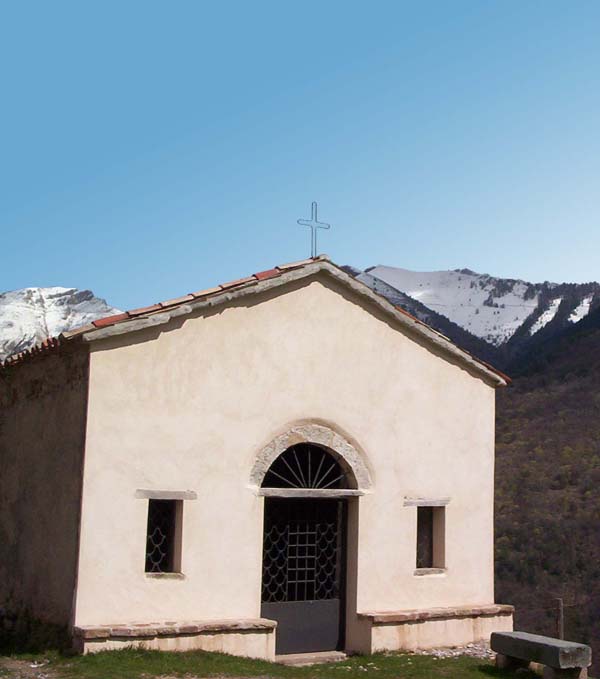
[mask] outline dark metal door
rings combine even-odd
[[[261,616],[277,621],[276,654],[325,651],[343,648],[344,619],[345,501],[335,499],[291,499],[265,498],[262,597]]]

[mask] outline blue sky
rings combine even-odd
[[[133,308],[309,255],[309,234],[295,219],[309,216],[311,200],[318,200],[320,217],[333,228],[320,236],[319,250],[339,262],[363,267],[380,263],[420,270],[466,267],[493,274],[534,280],[583,281],[600,278],[600,2],[575,1],[301,2],[57,2],[0,3],[0,290],[53,285],[86,287],[122,308]]]

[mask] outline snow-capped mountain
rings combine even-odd
[[[395,304],[401,306],[469,350],[500,365],[506,365],[516,355],[580,321],[600,305],[600,285],[594,282],[583,284],[531,283],[521,280],[499,278],[465,269],[429,272],[419,272],[388,266],[378,265],[361,271],[347,267],[348,271]],[[476,338],[486,343],[487,351],[474,342]]]
[[[377,266],[366,270],[366,275],[380,280],[441,314],[478,337],[496,346],[505,343],[538,307],[540,292],[534,285],[521,281],[509,281],[475,273],[468,270],[454,271],[418,272],[387,266]],[[365,282],[365,275],[361,274],[357,277]]]
[[[104,316],[119,313],[119,310],[107,304],[105,300],[95,297],[91,291],[72,288],[54,287],[45,288],[33,287],[0,294],[0,361],[33,345],[51,336],[56,336],[63,332],[89,323]]]
[[[582,321],[600,307],[600,285],[594,282],[583,284],[530,283],[522,280],[499,278],[465,269],[429,272],[418,272],[395,267],[379,265],[363,270],[345,266],[346,271],[389,299],[392,303],[405,309],[475,355],[501,368],[514,367],[516,361],[529,354],[541,344]],[[45,339],[119,311],[89,291],[71,288],[54,287],[50,288],[28,288],[0,294],[0,361]]]

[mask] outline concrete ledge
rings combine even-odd
[[[186,634],[255,631],[260,630],[269,631],[276,628],[277,623],[271,620],[260,618],[258,619],[202,621],[194,622],[141,623],[124,625],[80,626],[73,629],[74,636],[89,640],[96,639],[103,639],[119,637],[135,637],[170,636]]]
[[[443,575],[447,573],[447,568],[437,568],[431,567],[433,568],[421,568],[415,569],[413,574],[416,576]]]
[[[562,669],[587,668],[591,663],[591,648],[586,645],[533,634],[522,632],[498,632],[491,635],[491,648],[497,653],[508,658],[539,663],[552,668]]]
[[[512,616],[514,612],[514,605],[491,604],[477,607],[456,607],[406,610],[390,612],[372,612],[358,613],[358,618],[368,620],[374,624],[389,624],[435,620],[489,616]]]
[[[359,613],[357,622],[361,627],[361,638],[355,642],[350,650],[365,653],[373,653],[385,651],[415,651],[433,648],[462,646],[472,643],[489,640],[491,633],[513,630],[513,606],[490,604],[487,605],[405,610],[385,612],[367,612]]]
[[[267,619],[252,619],[193,621],[169,621],[158,623],[146,623],[78,626],[73,628],[74,645],[76,650],[83,654],[107,650],[112,650],[133,646],[151,649],[172,651],[201,650],[225,652],[234,655],[252,657],[273,660],[275,656],[275,633],[277,622]]]

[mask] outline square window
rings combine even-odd
[[[182,501],[172,500],[149,499],[147,529],[145,569],[145,573],[176,573],[181,571],[181,533]]]
[[[445,507],[419,506],[417,510],[417,536],[416,565],[417,569],[445,568]]]

